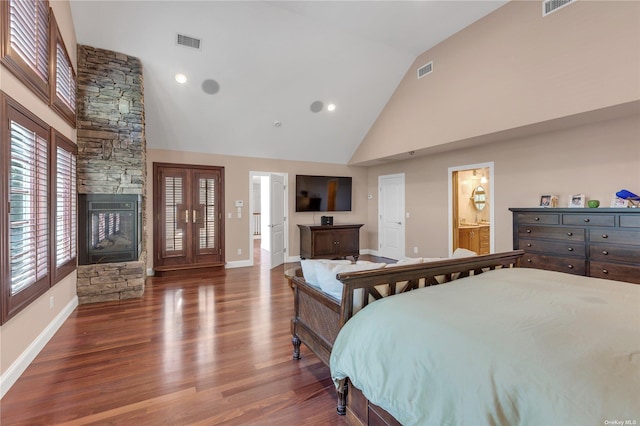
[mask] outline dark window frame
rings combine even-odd
[[[50,40],[50,24],[52,13],[50,9],[48,0],[33,0],[45,4],[47,11],[47,29],[46,33],[49,38],[46,44],[48,65],[47,70],[49,74],[45,80],[40,76],[33,69],[11,45],[10,8],[10,0],[2,0],[0,3],[0,18],[2,21],[2,42],[0,43],[1,55],[0,62],[14,75],[40,98],[48,104],[50,96],[50,83],[51,79],[50,70],[51,61]]]
[[[49,38],[50,44],[49,48],[50,82],[50,106],[55,111],[73,127],[76,128],[76,113],[75,106],[76,102],[77,78],[69,55],[62,37],[52,10],[51,9],[49,22],[50,26],[50,34]],[[67,104],[65,100],[58,95],[58,57],[57,52],[59,43],[64,53],[64,58],[71,77],[73,88],[73,95],[72,97],[74,105],[73,109]]]
[[[0,206],[0,215],[3,219],[0,234],[0,266],[3,273],[0,277],[0,296],[2,303],[0,322],[4,323],[46,292],[51,286],[52,267],[51,262],[51,216],[47,217],[48,235],[49,239],[46,243],[47,257],[48,262],[46,275],[16,294],[11,294],[11,285],[9,264],[10,260],[9,202],[2,202]],[[30,130],[47,141],[47,190],[50,191],[51,185],[50,173],[52,160],[52,144],[50,138],[50,127],[43,121],[10,97],[0,91],[0,108],[2,120],[2,127],[0,131],[0,152],[3,163],[1,169],[7,171],[0,174],[0,180],[2,184],[1,198],[8,201],[9,194],[8,192],[10,179],[9,174],[10,165],[11,133],[9,123],[13,121]],[[51,197],[49,192],[47,199],[47,212],[51,212]]]
[[[51,130],[52,159],[50,167],[51,172],[50,179],[52,189],[50,193],[52,195],[50,215],[51,229],[50,249],[51,255],[50,263],[53,273],[52,286],[77,269],[77,217],[78,212],[77,207],[77,188],[76,184],[77,158],[77,145],[53,128]],[[58,229],[57,224],[58,180],[57,176],[58,168],[58,148],[62,149],[76,158],[76,168],[72,170],[73,185],[70,188],[70,198],[73,198],[75,208],[75,212],[70,211],[65,212],[66,220],[70,221],[72,230],[75,231],[75,236],[76,240],[74,245],[75,251],[66,262],[58,266],[57,263],[57,233]],[[71,217],[67,216],[76,213]]]

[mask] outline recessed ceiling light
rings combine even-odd
[[[336,105],[332,103],[327,106],[327,110],[330,111],[334,111],[336,107]]]
[[[175,75],[175,79],[178,83],[183,84],[187,82],[187,78],[186,75],[179,73]]]

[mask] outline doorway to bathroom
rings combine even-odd
[[[478,254],[488,254],[494,252],[494,216],[493,199],[494,189],[493,162],[489,162],[453,167],[449,167],[449,253],[451,254],[458,248],[468,249]]]

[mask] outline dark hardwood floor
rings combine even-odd
[[[142,299],[79,306],[0,402],[0,422],[1,426],[66,424],[73,425],[294,425],[345,425],[347,420],[336,414],[336,395],[329,371],[303,344],[301,361],[292,360],[292,349],[289,323],[293,313],[293,295],[284,277],[284,269],[295,265],[289,264],[270,270],[265,266],[258,264],[252,268],[222,269],[206,276],[185,278],[149,278]],[[257,247],[256,260],[260,260],[260,251]]]

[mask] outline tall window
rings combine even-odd
[[[55,143],[56,149],[55,183],[56,187],[55,212],[55,237],[54,241],[55,271],[54,277],[56,282],[76,269],[77,247],[77,201],[76,176],[77,146],[57,132],[53,131],[52,139]]]
[[[50,19],[51,31],[51,57],[53,73],[51,77],[51,87],[50,102],[53,109],[57,112],[70,124],[75,127],[76,125],[76,77],[68,54],[53,14],[52,12]]]
[[[2,0],[0,4],[2,19],[3,36],[2,63],[25,84],[44,100],[48,102],[49,96],[49,6],[47,0]]]
[[[6,271],[2,277],[3,320],[11,316],[32,301],[49,288],[50,282],[49,248],[50,218],[48,213],[49,199],[49,129],[45,124],[8,97],[2,96],[3,108],[6,112],[6,119],[3,119],[2,140],[1,144],[3,156],[1,169],[9,171],[1,179],[7,183],[9,204],[6,213],[0,212],[7,221],[2,224],[5,228],[7,254],[2,263],[2,270]]]

